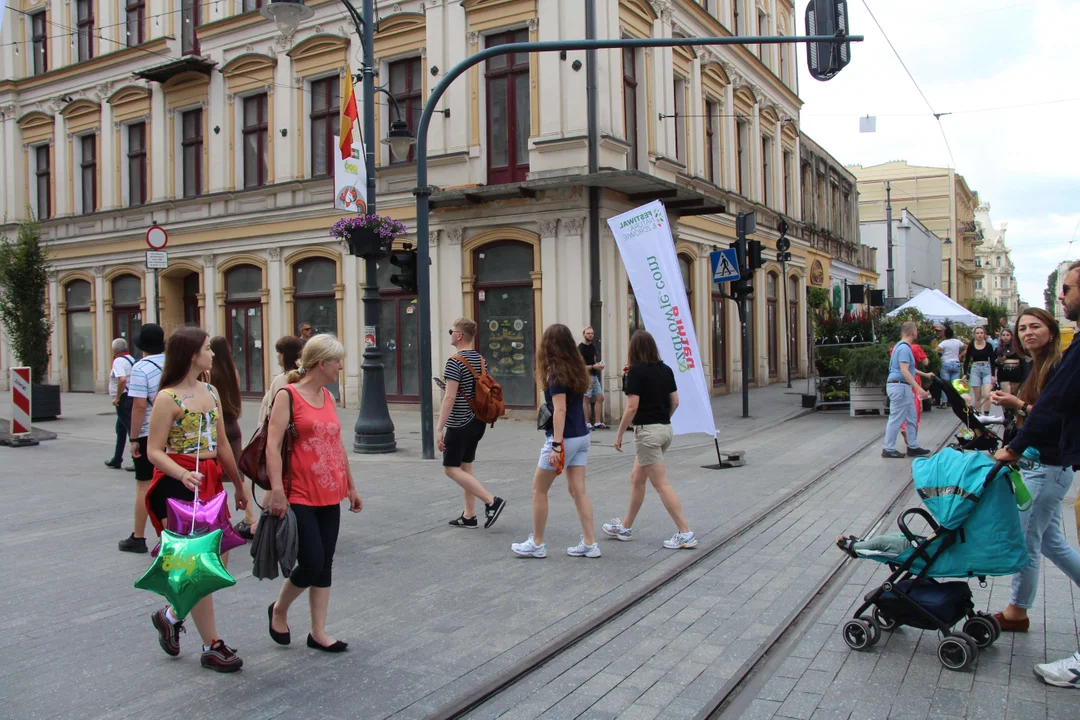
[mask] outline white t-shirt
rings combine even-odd
[[[128,376],[132,367],[136,361],[130,354],[125,353],[115,357],[113,361],[109,378],[109,386],[108,386],[110,397],[116,398],[119,378]]]
[[[960,353],[964,346],[964,344],[961,340],[954,338],[944,340],[939,343],[938,347],[941,352],[943,362],[960,362]]]

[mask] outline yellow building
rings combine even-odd
[[[975,264],[975,248],[982,243],[982,233],[975,221],[975,213],[979,203],[978,193],[969,188],[963,176],[951,168],[911,166],[906,161],[900,160],[872,166],[853,165],[848,167],[858,179],[859,215],[861,223],[886,220],[886,186],[890,185],[893,216],[898,218],[901,209],[907,208],[929,229],[942,239],[942,287],[948,295],[960,303],[976,296],[976,280],[982,278],[982,271]]]

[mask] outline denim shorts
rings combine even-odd
[[[565,456],[565,467],[578,466],[586,466],[590,442],[590,435],[580,437],[572,438],[564,438],[563,445]],[[548,436],[539,456],[538,468],[554,471],[555,467],[549,462],[552,449],[552,437]]]
[[[969,376],[969,385],[972,387],[981,387],[992,383],[993,378],[991,366],[989,362],[979,361],[972,364]]]
[[[586,397],[592,397],[598,395],[603,397],[603,391],[599,376],[594,375],[590,375],[590,385],[588,389],[585,393]]]

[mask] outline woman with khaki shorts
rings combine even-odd
[[[601,526],[605,534],[620,541],[632,540],[632,525],[644,501],[647,479],[651,482],[676,526],[677,532],[662,544],[668,549],[689,549],[699,543],[687,522],[678,497],[667,478],[664,455],[674,438],[670,420],[679,403],[677,388],[672,370],[661,361],[655,340],[647,331],[639,330],[632,335],[629,348],[629,370],[625,384],[627,406],[619,425],[615,443],[616,450],[622,452],[623,434],[633,424],[635,440],[635,462],[631,474],[631,495],[626,516]]]

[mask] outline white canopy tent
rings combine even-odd
[[[975,314],[955,301],[939,290],[927,288],[892,312],[888,313],[889,317],[894,316],[904,310],[911,308],[917,309],[929,320],[936,322],[943,322],[948,321],[973,327],[986,324],[987,320]]]

